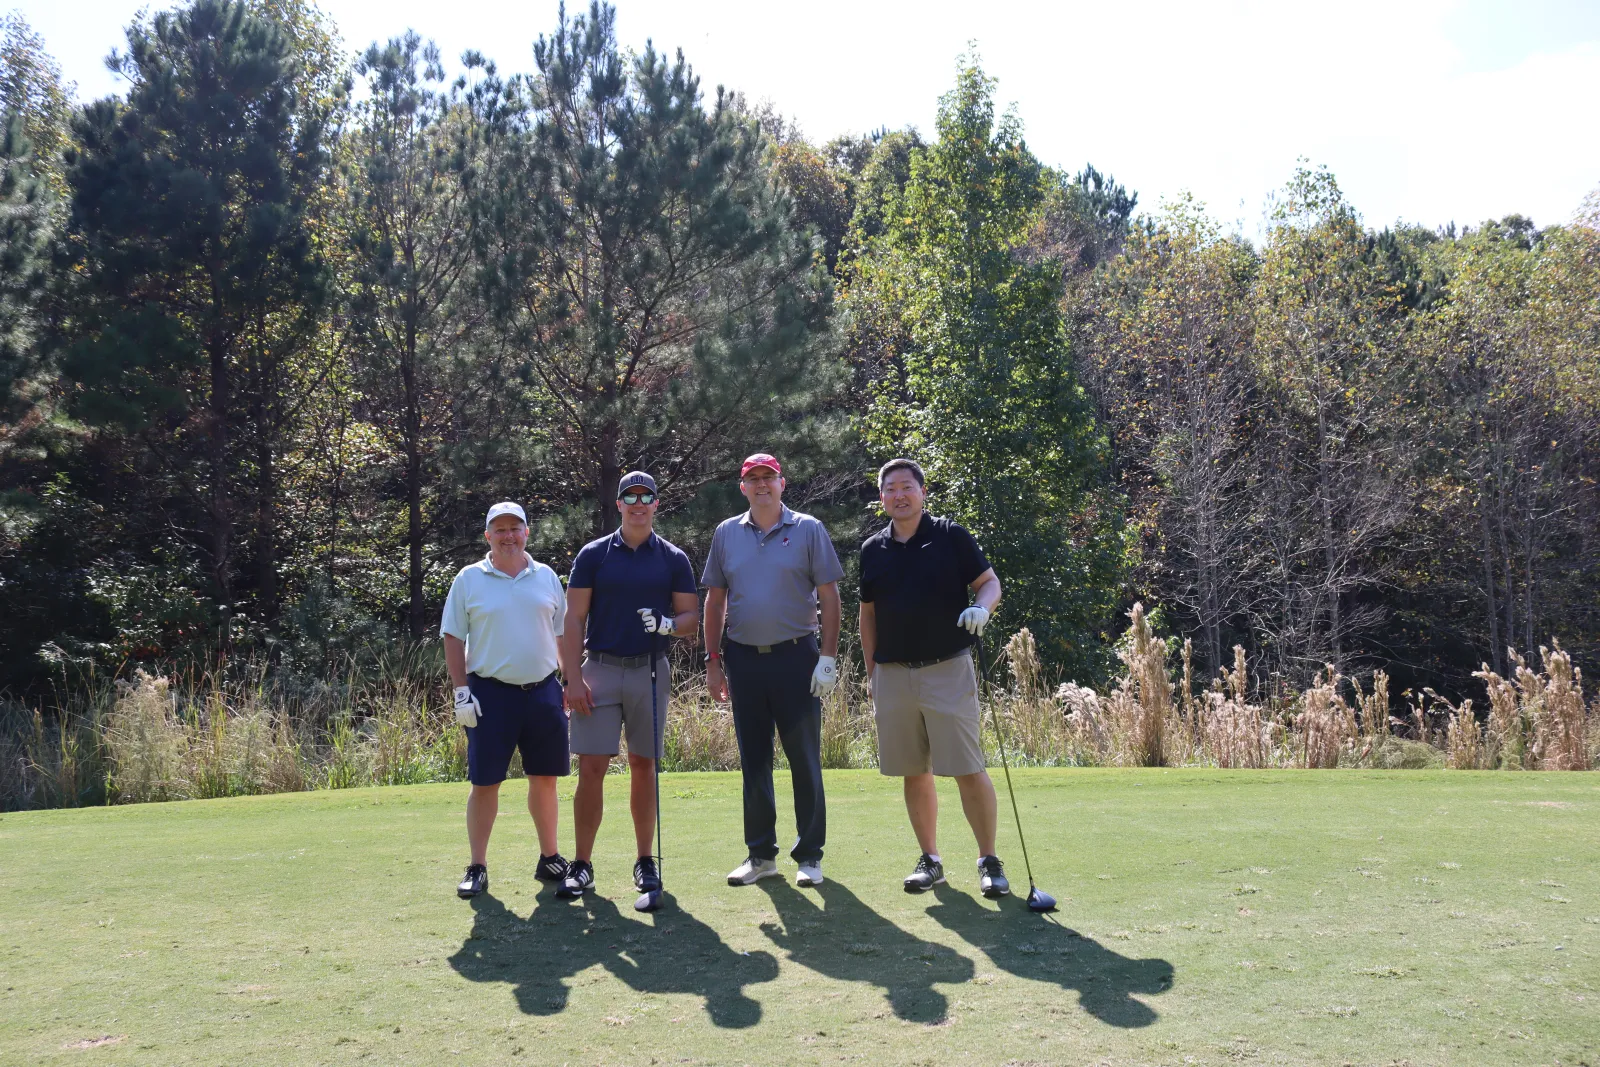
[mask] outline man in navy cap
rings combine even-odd
[[[661,888],[661,881],[651,845],[656,819],[654,777],[663,746],[670,677],[664,638],[693,635],[698,619],[698,596],[688,555],[652,530],[658,504],[657,485],[649,473],[634,471],[620,479],[617,504],[622,524],[613,534],[588,542],[575,558],[567,588],[567,625],[561,648],[573,752],[578,753],[579,781],[574,798],[575,856],[557,893],[566,900],[594,888],[592,849],[603,814],[603,784],[611,758],[619,753],[619,736],[626,736],[630,777],[630,802],[637,847],[634,882],[640,893]],[[651,675],[657,676],[652,712]]]
[[[751,505],[744,514],[725,520],[716,528],[701,582],[708,588],[705,612],[708,687],[717,701],[731,700],[742,771],[746,860],[728,875],[729,885],[748,885],[778,875],[775,797],[773,786],[773,737],[776,732],[790,764],[798,838],[789,853],[797,863],[796,885],[808,888],[823,883],[821,863],[826,834],[826,809],[820,761],[821,698],[835,686],[841,608],[837,582],[844,574],[831,540],[821,521],[781,504],[785,482],[777,458],[758,452],[742,463],[740,489]]]
[[[560,580],[548,566],[534,561],[525,549],[529,531],[523,509],[515,502],[501,502],[488,509],[485,534],[490,550],[484,559],[462,569],[453,581],[445,604],[441,626],[447,669],[454,688],[455,719],[467,728],[470,793],[466,809],[471,859],[457,893],[467,899],[487,890],[487,848],[512,754],[520,750],[524,772],[528,778],[528,808],[536,827],[541,853],[535,876],[549,882],[564,877],[567,864],[557,850],[556,777],[570,774],[567,722],[556,672],[559,659],[557,641],[563,630],[566,608]]]

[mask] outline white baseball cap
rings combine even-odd
[[[526,526],[527,522],[524,510],[518,503],[507,501],[494,504],[488,511],[485,522],[485,529],[488,530],[496,518],[505,515],[513,515]]]

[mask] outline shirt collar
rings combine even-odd
[[[780,521],[776,529],[783,526],[792,525],[797,522],[797,515],[786,505],[781,505],[781,512]],[[753,520],[751,511],[747,510],[740,518],[741,523],[761,532]]]
[[[483,560],[479,562],[478,566],[484,573],[514,581],[519,580],[523,577],[533,572],[535,565],[533,558],[525,550],[524,555],[526,564],[522,571],[515,575],[509,575],[495,567],[492,561],[492,554],[486,554]]]
[[[614,546],[626,549],[630,551],[637,551],[629,547],[623,537],[620,526],[611,536],[610,540]],[[645,542],[641,543],[640,549],[653,548],[658,536],[653,530]]]
[[[932,532],[930,528],[931,517],[925,509],[920,516],[918,526],[909,540],[903,543],[909,544]],[[899,543],[895,537],[893,519],[887,525],[881,533],[888,543]]]

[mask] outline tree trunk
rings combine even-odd
[[[209,343],[210,377],[210,402],[208,415],[207,444],[210,479],[208,509],[211,526],[211,557],[213,591],[220,609],[219,647],[226,651],[231,645],[231,620],[233,613],[231,571],[232,520],[228,468],[228,413],[231,387],[226,340],[214,334]]]
[[[620,525],[620,518],[616,506],[616,490],[623,472],[618,454],[620,427],[609,423],[602,432],[596,448],[597,468],[597,483],[593,488],[596,511],[595,536],[602,536],[615,530]]]
[[[1494,575],[1493,556],[1486,477],[1480,474],[1479,494],[1480,548],[1486,603],[1486,615],[1493,670],[1498,674],[1505,675],[1504,646],[1499,637],[1499,613],[1496,598],[1496,580]]]
[[[401,364],[404,392],[404,426],[406,459],[408,582],[409,591],[408,630],[413,640],[420,639],[425,633],[422,546],[423,537],[422,492],[421,406],[417,378],[416,355],[416,331],[414,323],[408,323]]]

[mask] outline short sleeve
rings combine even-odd
[[[553,599],[552,626],[554,635],[558,637],[563,636],[566,611],[566,598],[559,578],[553,569],[546,568],[548,583],[552,588]]]
[[[701,584],[709,588],[727,588],[727,582],[722,563],[724,535],[725,526],[719,525],[715,530],[701,579]]]
[[[464,641],[468,638],[469,633],[466,606],[465,580],[466,572],[462,571],[453,580],[444,606],[441,625],[441,636],[452,636]]]
[[[577,588],[582,589],[593,588],[600,554],[590,545],[585,545],[579,552],[575,558],[569,575],[568,588]]]
[[[686,553],[680,550],[672,553],[670,566],[671,576],[670,588],[673,593],[684,593],[695,594],[697,590],[691,563]]]
[[[973,536],[959,524],[951,523],[950,530],[963,585],[969,585],[984,573],[990,569],[991,565]]]
[[[808,524],[811,528],[811,555],[813,582],[817,586],[839,581],[844,576],[844,572],[826,528],[819,520],[812,519]]]

